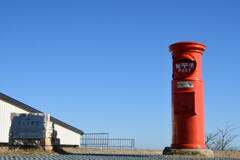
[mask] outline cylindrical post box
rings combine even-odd
[[[173,66],[172,67],[173,71],[172,80],[172,140],[171,149],[202,149],[206,148],[204,140],[204,102],[203,91],[202,68],[202,55],[205,48],[204,44],[188,41],[186,42],[181,42],[170,45],[169,48],[172,53]]]

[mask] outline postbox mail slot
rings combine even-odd
[[[193,92],[187,92],[183,93],[176,93],[173,95],[175,100],[173,103],[174,111],[175,114],[187,115],[192,114],[190,115],[194,115],[196,114],[194,105],[195,103],[195,97],[194,99],[195,93]]]

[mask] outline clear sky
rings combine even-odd
[[[136,138],[136,148],[162,149],[171,144],[171,56],[168,50],[170,44],[181,41],[195,41],[206,44],[207,48],[203,56],[203,78],[205,82],[205,129],[207,133],[213,132],[229,123],[236,128],[240,128],[240,97],[239,93],[240,87],[240,1],[236,0],[205,0],[198,1],[184,0],[55,0],[2,0],[0,4],[0,71],[1,75],[0,82],[0,92],[4,93],[23,102],[64,121],[86,132],[109,132],[112,138]],[[234,145],[240,147],[240,137]],[[240,133],[240,129],[236,129],[236,133]]]

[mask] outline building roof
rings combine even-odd
[[[2,99],[4,101],[14,105],[17,107],[18,107],[26,111],[34,113],[44,113],[34,108],[19,101],[6,95],[2,93],[0,93],[0,99]],[[84,132],[70,125],[65,123],[60,120],[58,120],[58,119],[51,116],[50,115],[50,120],[55,123],[63,127],[68,129],[81,135],[85,134],[84,133]]]

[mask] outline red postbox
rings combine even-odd
[[[172,140],[171,149],[205,149],[206,147],[204,140],[204,102],[203,91],[202,68],[202,55],[205,49],[205,45],[204,44],[188,41],[186,42],[181,42],[173,44],[169,46],[170,52],[172,52],[173,65],[172,86]]]

